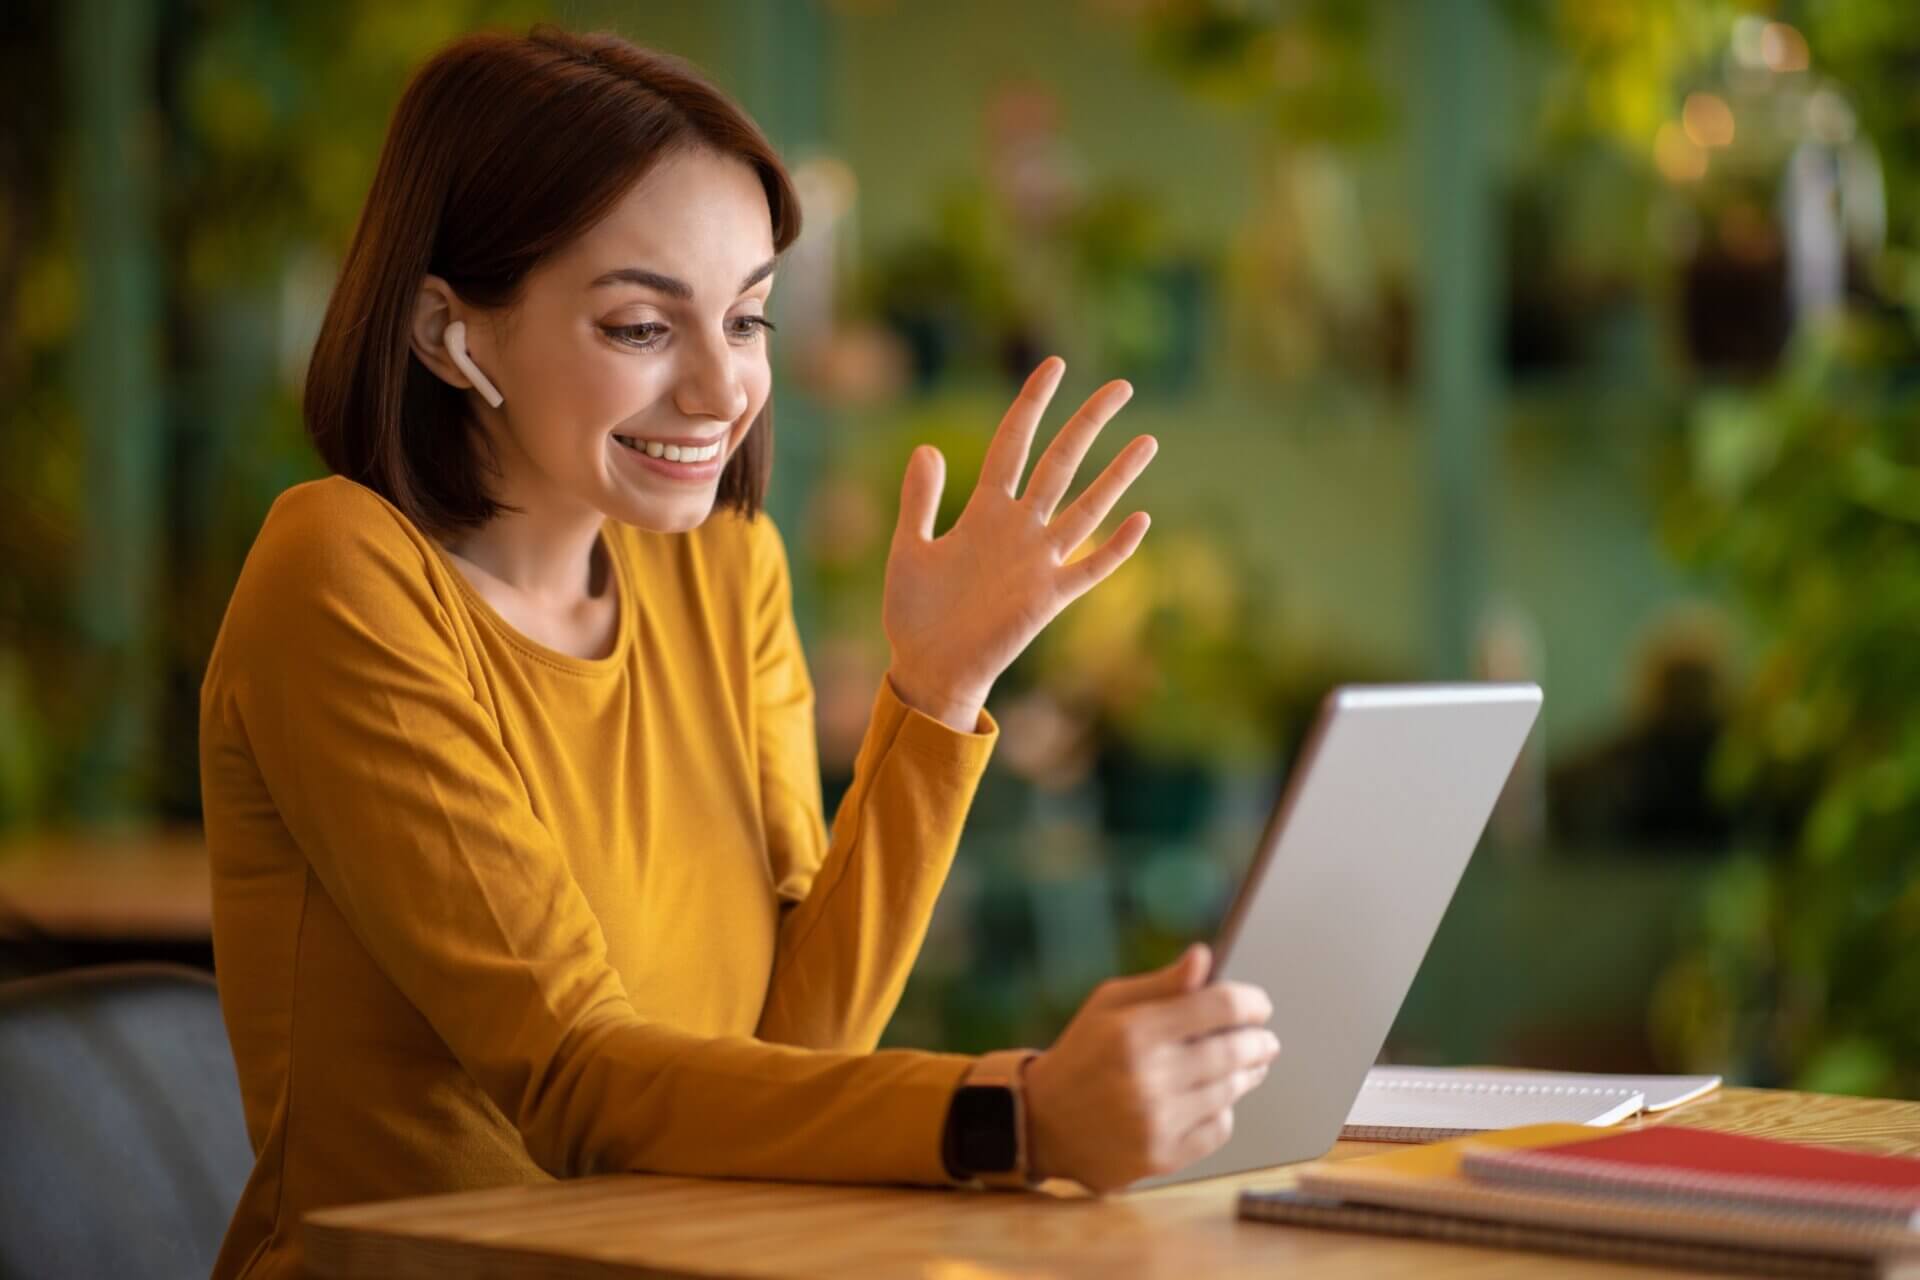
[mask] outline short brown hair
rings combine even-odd
[[[749,116],[688,63],[605,33],[580,35],[543,23],[525,35],[480,32],[442,48],[414,75],[396,108],[361,216],[318,335],[305,382],[303,409],[308,430],[328,468],[376,490],[424,529],[441,535],[482,525],[507,508],[490,496],[484,478],[495,467],[462,393],[433,374],[412,355],[409,334],[416,293],[427,273],[441,276],[459,296],[485,308],[510,304],[531,269],[596,223],[657,162],[676,151],[702,147],[743,160],[756,170],[767,193],[776,252],[784,251],[800,232],[800,210],[793,186],[773,148]],[[762,505],[771,464],[772,398],[719,480],[717,505],[752,516]]]

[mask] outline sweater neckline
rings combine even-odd
[[[507,643],[531,658],[546,665],[582,675],[601,675],[622,668],[631,642],[636,608],[630,576],[618,537],[612,535],[611,520],[604,522],[597,536],[598,544],[604,548],[613,572],[613,583],[616,594],[616,633],[612,649],[600,658],[584,658],[557,650],[527,636],[499,614],[458,567],[447,550],[432,539],[428,540],[473,610]]]

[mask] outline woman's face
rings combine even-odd
[[[761,322],[772,286],[773,250],[769,207],[759,177],[745,161],[692,149],[660,161],[600,222],[529,274],[519,303],[480,327],[486,338],[469,335],[473,357],[505,397],[499,409],[486,410],[507,482],[500,496],[516,505],[569,500],[641,528],[670,533],[697,527],[712,511],[720,475],[762,409],[771,390],[767,335]]]

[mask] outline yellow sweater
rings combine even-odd
[[[207,835],[213,861],[215,966],[256,1159],[214,1276],[296,1275],[303,1212],[321,1206],[621,1170],[833,1181],[947,1183],[939,1142],[949,1098],[973,1058],[874,1047],[906,982],[998,729],[987,712],[969,735],[903,705],[884,681],[829,843],[821,812],[811,690],[792,618],[785,550],[771,521],[718,513],[690,534],[656,535],[608,520],[602,529],[619,590],[618,642],[610,657],[585,661],[533,643],[492,611],[434,542],[370,489],[338,477],[292,487],[273,504],[233,593],[202,689],[200,746]]]

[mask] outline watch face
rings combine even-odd
[[[1012,1091],[1004,1086],[970,1085],[957,1090],[953,1104],[953,1116],[958,1162],[967,1174],[1002,1173],[1014,1171],[1017,1160],[1017,1143],[1015,1109]]]

